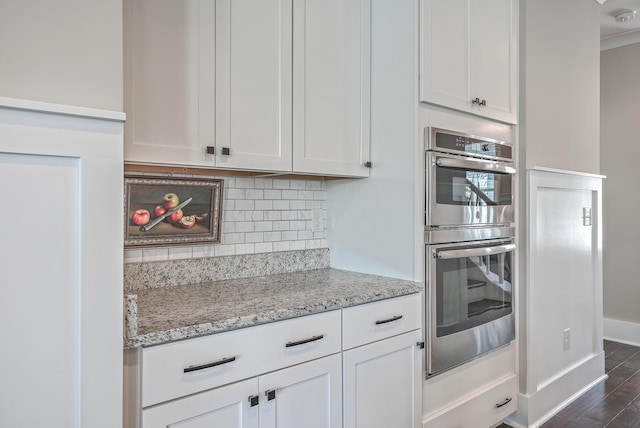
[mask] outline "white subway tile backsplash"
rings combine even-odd
[[[273,223],[270,221],[256,221],[255,224],[255,231],[258,232],[271,232],[273,229]]]
[[[259,243],[264,242],[264,232],[252,232],[250,233],[246,233],[245,236],[245,243]]]
[[[290,201],[286,200],[273,200],[273,209],[276,210],[286,210],[290,209]]]
[[[151,248],[147,249],[142,249],[142,262],[164,261],[168,260],[168,248]]]
[[[296,190],[283,190],[282,193],[282,199],[292,200],[293,199],[297,199],[298,195],[298,191]]]
[[[264,194],[265,190],[261,189],[246,189],[245,191],[245,195],[247,199],[252,199],[256,200],[261,199],[259,200],[265,199]]]
[[[255,251],[256,253],[260,253],[273,252],[273,243],[269,242],[265,243],[256,243],[255,246]]]
[[[293,210],[302,210],[306,209],[306,201],[302,200],[291,200],[290,203],[290,209]]]
[[[282,240],[285,241],[293,241],[298,239],[298,231],[285,231],[283,232],[282,233]]]
[[[281,217],[282,220],[297,220],[298,218],[298,211],[294,211],[288,210],[290,211],[281,211],[282,214]]]
[[[124,253],[124,263],[137,263],[209,257],[216,257],[245,254],[264,253],[323,248],[328,248],[327,233],[328,222],[326,208],[327,200],[326,181],[316,180],[240,177],[218,177],[224,179],[220,243],[177,247],[157,247],[146,249],[127,249]],[[321,209],[324,221],[324,230],[320,232],[312,232],[312,209]]]
[[[273,201],[271,200],[256,200],[255,203],[255,209],[257,210],[261,210],[268,211],[273,210]]]
[[[216,257],[225,256],[235,255],[235,245],[216,245],[214,251],[215,249],[215,255]]]
[[[255,244],[251,243],[249,244],[240,244],[236,245],[236,253],[237,255],[242,254],[251,254],[255,253]]]
[[[273,188],[276,189],[289,189],[290,187],[290,180],[273,180]]]
[[[255,200],[248,200],[243,199],[239,200],[235,200],[235,210],[251,211],[255,210]]]
[[[253,189],[257,187],[255,184],[256,179],[255,178],[245,177],[236,177],[236,180],[235,187],[241,189],[239,188]]]
[[[290,224],[290,229],[293,230],[303,230],[307,229],[307,223],[309,222],[302,220],[298,220],[294,221],[291,221]]]
[[[244,221],[240,222],[236,222],[236,233],[241,233],[254,232],[255,230],[255,223],[252,221]]]
[[[170,247],[168,250],[168,259],[170,260],[189,259],[193,257],[192,247]]]
[[[244,199],[245,197],[245,191],[246,190],[242,189],[230,188],[232,189],[223,189],[223,195],[225,199],[235,200],[240,199]]]
[[[270,199],[277,200],[282,199],[282,190],[264,190],[264,199]]]

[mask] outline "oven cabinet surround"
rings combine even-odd
[[[0,355],[0,427],[82,427],[111,428],[120,426],[122,410],[122,228],[122,168],[123,113],[0,97],[0,189],[8,204],[0,214],[3,227],[0,254],[2,277],[0,288],[0,334],[3,350]]]
[[[348,176],[369,176],[369,169],[363,164],[369,160],[369,112],[370,0],[251,0],[240,2],[229,0],[126,0],[125,6],[125,107],[129,119],[125,128],[125,162],[190,165],[191,166]]]
[[[576,172],[537,167],[526,171],[526,202],[529,227],[526,232],[526,245],[522,245],[520,254],[521,260],[523,283],[527,285],[521,297],[519,359],[528,362],[521,367],[519,409],[509,424],[516,427],[538,426],[605,377],[603,342],[602,191],[603,176]]]
[[[368,427],[388,428],[390,416],[407,427],[419,427],[419,418],[422,352],[418,344],[421,338],[420,292],[405,296],[196,338],[149,347],[125,350],[125,399],[129,407],[125,412],[125,428],[154,428],[178,425],[186,427],[214,426],[235,427],[308,427],[313,428],[356,427],[355,420],[375,416]],[[217,362],[222,364],[185,373],[184,368]]]
[[[435,104],[513,124],[517,122],[517,64],[518,0],[491,0],[480,2],[468,0],[420,0],[420,101]]]

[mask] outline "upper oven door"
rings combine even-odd
[[[427,189],[426,226],[440,226],[438,227],[502,224],[514,223],[514,178],[516,170],[511,163],[453,155],[431,151],[426,151],[426,168]]]

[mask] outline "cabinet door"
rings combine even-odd
[[[256,377],[251,379],[201,393],[146,409],[142,413],[142,428],[209,428],[214,427],[237,428],[258,428],[258,406],[251,406],[249,398],[258,392],[258,381]]]
[[[471,14],[473,18],[471,24],[471,72],[470,76],[471,98],[478,97],[486,101],[486,105],[472,107],[481,115],[512,123],[516,122],[516,25],[513,0],[485,0],[481,2],[471,1]]]
[[[420,100],[510,123],[516,123],[516,97],[517,3],[512,0],[491,0],[480,2],[465,0],[421,0],[420,53]]]
[[[216,0],[217,23],[216,38],[216,165],[223,167],[290,171],[292,166],[291,156],[292,120],[291,80],[292,64],[292,0]]]
[[[342,385],[341,378],[342,372],[340,353],[264,375],[260,377],[260,428],[341,428],[342,414]]]
[[[347,351],[343,353],[344,363],[344,428],[386,428],[390,427],[407,428],[417,428],[421,426],[421,362],[422,350],[416,345],[421,339],[420,329]]]
[[[213,81],[215,74],[215,3],[210,0],[125,0],[124,5],[125,39],[124,49],[125,109],[127,116],[124,151],[125,161],[213,166],[214,156],[207,153],[206,146],[215,146],[214,123],[215,95]]]
[[[293,74],[294,106],[293,117],[294,171],[311,173],[368,176],[368,168],[363,165],[369,160],[370,106],[370,0],[294,0],[294,55]]]

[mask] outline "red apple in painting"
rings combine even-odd
[[[157,218],[161,216],[166,213],[167,210],[161,205],[157,205],[154,209],[153,212],[154,218]]]
[[[168,210],[172,209],[179,205],[179,200],[178,196],[174,193],[168,193],[163,196],[162,203],[163,207]]]
[[[132,218],[133,223],[140,226],[146,225],[149,222],[150,218],[150,214],[148,210],[144,209],[138,209],[133,213]]]
[[[173,224],[177,224],[182,219],[183,215],[183,211],[181,210],[177,210],[169,215],[167,218],[168,221]]]
[[[188,216],[183,216],[180,220],[180,224],[183,228],[188,229],[189,229],[195,226],[196,222],[196,216],[194,215],[190,215]]]

